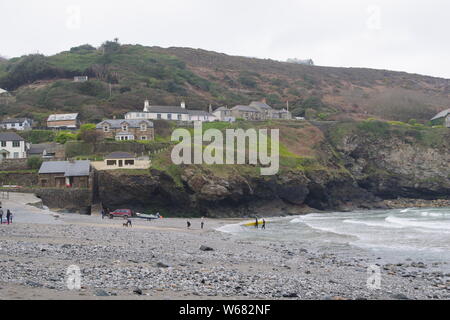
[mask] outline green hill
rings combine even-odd
[[[186,48],[171,48],[147,47],[139,45],[122,45],[114,41],[108,41],[98,49],[88,45],[79,46],[53,56],[31,55],[0,61],[0,87],[13,91],[16,100],[0,106],[0,116],[31,116],[39,121],[51,112],[79,112],[83,121],[96,121],[113,115],[120,116],[127,111],[141,108],[146,97],[154,104],[177,104],[184,99],[190,109],[206,109],[210,103],[214,106],[245,104],[265,97],[274,108],[284,108],[288,99],[294,115],[333,120],[375,118],[405,121],[416,119],[423,122],[427,121],[437,112],[449,106],[450,80],[383,70],[310,66],[258,59],[231,56],[209,51]],[[78,75],[88,75],[91,80],[85,83],[74,83],[72,79]]]

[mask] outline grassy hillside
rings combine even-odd
[[[264,97],[276,108],[284,108],[288,99],[294,114],[311,118],[335,120],[377,118],[388,120],[408,121],[414,119],[424,122],[430,119],[436,112],[449,107],[450,80],[390,71],[352,68],[334,68],[293,64],[267,60],[230,56],[214,52],[184,48],[172,48],[146,47],[138,45],[121,45],[117,42],[106,42],[101,48],[95,48],[89,45],[79,46],[53,56],[31,55],[0,62],[0,87],[15,91],[16,101],[8,106],[0,105],[0,114],[12,116],[33,116],[39,119],[52,112],[80,112],[83,120],[94,121],[114,115],[120,116],[126,111],[142,108],[143,100],[147,98],[154,104],[178,104],[183,98],[191,109],[206,109],[210,103],[214,106],[245,104]],[[72,83],[74,75],[88,75],[93,80],[83,84]]]

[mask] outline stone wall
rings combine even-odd
[[[39,189],[35,189],[35,193],[38,198],[42,199],[44,205],[51,209],[56,210],[63,210],[70,213],[91,214],[92,198],[92,190],[88,189],[68,189],[46,188]]]
[[[24,170],[28,169],[27,163],[27,159],[4,159],[0,160],[0,171],[13,171]]]
[[[0,185],[12,185],[24,187],[32,187],[38,185],[38,174],[35,172],[0,172]]]

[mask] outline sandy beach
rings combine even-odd
[[[362,252],[355,252],[354,256],[340,256],[325,248],[315,252],[294,242],[249,241],[215,230],[223,225],[238,223],[242,220],[206,219],[205,230],[200,230],[200,219],[191,219],[192,227],[189,231],[186,226],[186,219],[163,219],[151,222],[133,218],[133,228],[124,228],[122,219],[103,219],[99,216],[84,216],[68,214],[57,214],[26,205],[37,201],[32,195],[10,194],[10,200],[2,200],[3,208],[12,210],[14,217],[13,225],[0,225],[0,299],[218,299],[450,299],[449,275],[435,272],[423,265],[378,265],[382,271],[381,287],[377,289],[367,288],[368,267],[378,263]],[[81,273],[81,289],[69,290],[67,270],[71,266],[77,266]]]

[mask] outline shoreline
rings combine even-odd
[[[450,286],[445,275],[436,274],[432,265],[424,266],[418,262],[384,265],[365,254],[363,250],[352,249],[350,256],[341,256],[328,247],[315,252],[293,241],[259,241],[243,239],[215,230],[221,226],[246,221],[250,219],[206,219],[206,229],[200,230],[200,219],[191,219],[193,228],[187,231],[185,218],[164,219],[150,222],[133,219],[133,228],[122,227],[123,219],[103,220],[98,216],[86,216],[62,214],[55,218],[54,213],[22,205],[18,199],[4,200],[4,207],[12,207],[15,214],[14,225],[0,227],[0,262],[3,268],[0,284],[0,299],[212,299],[406,299],[450,299]],[[378,263],[382,273],[382,287],[371,291],[367,286],[367,268]],[[67,287],[67,268],[73,265],[79,266],[81,273],[81,290],[70,291]],[[25,222],[20,219],[35,219],[39,216],[42,222]]]

